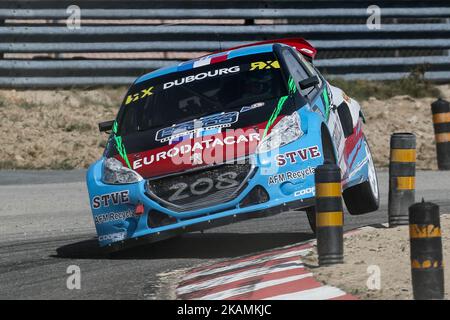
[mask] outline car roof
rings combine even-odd
[[[183,71],[206,65],[224,61],[230,59],[242,56],[270,52],[272,52],[274,43],[269,43],[265,44],[262,44],[242,47],[238,48],[211,54],[184,62],[180,63],[181,64],[161,68],[146,74],[138,78],[134,83],[135,84],[151,79],[168,74],[175,72]]]

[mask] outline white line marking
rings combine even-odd
[[[339,289],[334,287],[328,286],[323,286],[316,288],[302,291],[286,294],[275,296],[268,298],[263,300],[325,300],[345,295],[346,293]]]
[[[217,268],[215,269],[210,269],[189,274],[184,277],[183,281],[189,280],[195,278],[199,276],[204,276],[222,272],[253,265],[263,263],[268,261],[273,260],[292,257],[297,255],[299,256],[304,256],[312,250],[308,248],[309,249],[296,250],[287,252],[282,254],[270,256],[266,256],[255,260],[250,260],[235,264]]]
[[[294,261],[290,261],[292,262],[287,262],[277,265],[248,270],[241,272],[223,276],[188,285],[187,286],[179,287],[176,291],[178,295],[181,295],[217,286],[241,280],[252,277],[269,274],[277,272],[290,270],[295,269],[304,269],[302,263]]]
[[[312,277],[312,273],[305,273],[307,274],[298,275],[279,279],[262,282],[256,284],[248,285],[237,288],[230,289],[208,295],[198,298],[198,300],[224,300],[224,299],[243,294],[256,291],[262,289],[273,286],[298,280],[307,278]]]

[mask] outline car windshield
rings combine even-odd
[[[144,81],[136,84],[131,87],[124,100],[119,118],[119,131],[124,135],[157,127],[168,126],[185,121],[199,118],[208,115],[218,113],[259,102],[270,100],[287,94],[287,90],[283,80],[279,64],[272,51],[269,53],[248,55],[189,69],[189,70],[177,72]]]

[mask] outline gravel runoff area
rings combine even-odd
[[[2,139],[1,147],[0,169],[63,169],[86,168],[102,154],[107,136],[98,132],[97,122],[114,119],[126,89],[121,87],[114,89],[88,90],[29,90],[25,91],[7,90],[0,90],[0,135]],[[417,169],[437,169],[431,111],[430,104],[436,99],[430,98],[414,99],[408,96],[397,96],[387,100],[369,99],[361,103],[367,122],[364,130],[369,140],[376,165],[382,167],[388,165],[389,149],[389,138],[392,132],[414,132],[417,137]],[[439,86],[444,98],[450,99],[450,85]]]
[[[322,267],[318,267],[316,247],[310,255],[302,259],[306,265],[310,267],[318,280],[324,283],[337,287],[362,299],[404,300],[413,298],[411,279],[409,233],[408,225],[394,228],[365,228],[357,233],[346,236],[344,240],[344,264]],[[441,222],[443,249],[445,269],[444,271],[446,299],[449,299],[450,287],[450,214],[441,215]],[[368,286],[372,287],[373,282],[368,279],[375,271],[380,273],[380,287],[370,290]]]

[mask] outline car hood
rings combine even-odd
[[[127,135],[120,138],[128,160],[129,166],[145,178],[149,178],[182,172],[190,169],[219,164],[237,159],[241,159],[255,152],[259,142],[263,137],[282,117],[294,111],[294,104],[291,98],[283,97],[268,101],[256,103],[235,109],[209,115],[196,120],[186,121],[169,126],[152,129]],[[117,152],[117,139],[112,139],[110,146],[106,151],[106,157],[115,157],[127,166],[127,160]]]

